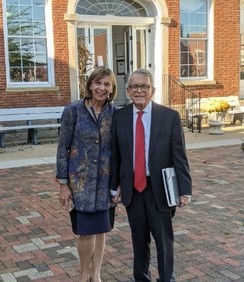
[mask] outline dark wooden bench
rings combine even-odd
[[[60,128],[60,124],[62,112],[63,112],[64,106],[58,106],[54,107],[38,107],[22,108],[0,109],[0,146],[1,148],[5,147],[4,138],[4,134],[7,132],[14,132],[19,131],[28,130],[27,142],[32,144],[37,145],[38,143],[37,137],[38,129]]]

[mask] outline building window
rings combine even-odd
[[[102,16],[107,15],[121,16],[140,17],[146,17],[147,15],[146,10],[138,3],[134,1],[128,0],[120,1],[122,0],[109,0],[99,1],[89,0],[83,1],[85,0],[80,0],[77,4],[76,13],[80,14],[89,15],[98,15]],[[146,6],[149,4],[145,5]]]
[[[180,78],[194,78],[201,79],[207,77],[207,60],[208,38],[208,0],[180,0],[180,23],[181,27],[180,42]]]
[[[46,0],[5,0],[5,8],[6,11],[5,16],[5,32],[7,56],[6,60],[7,62],[7,76],[8,86],[38,86],[51,85],[52,79],[51,71],[50,69],[52,65],[50,58],[52,57],[49,50],[48,43],[48,38],[46,28],[47,17],[46,8]]]

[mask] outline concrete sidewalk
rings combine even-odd
[[[38,145],[21,145],[15,146],[7,145],[6,148],[0,148],[0,168],[8,168],[42,164],[55,163],[56,161],[56,153],[57,145],[56,141],[51,143],[42,143]],[[186,129],[185,130],[186,145],[187,149],[207,148],[210,147],[222,146],[237,145],[243,143],[242,138],[244,139],[244,126],[227,126],[223,127],[224,133],[223,135],[210,135],[207,127],[203,128],[201,134],[196,131],[193,133]]]
[[[205,128],[202,134],[186,132],[186,138],[193,181],[193,199],[191,204],[184,208],[178,209],[174,220],[175,242],[175,275],[178,281],[202,281],[215,282],[235,281],[239,282],[244,281],[244,188],[243,183],[244,153],[240,148],[241,140],[244,130],[241,126],[237,131],[230,133],[226,131],[223,136],[209,136]],[[55,164],[56,144],[41,145],[15,148],[5,148],[0,154],[0,163],[7,165],[0,170],[0,282],[27,282],[32,281],[41,282],[45,281],[54,282],[80,281],[79,263],[75,237],[72,233],[68,213],[62,209],[58,200],[58,186],[55,182]],[[120,204],[116,211],[116,219],[115,228],[108,234],[102,270],[102,280],[109,282],[126,282],[133,281],[132,269],[133,259],[130,232],[124,208]],[[153,282],[157,279],[157,267],[155,246],[152,240],[152,256],[150,268],[153,276]],[[19,161],[23,166],[16,167]],[[16,163],[15,168],[9,165]]]

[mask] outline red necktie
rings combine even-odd
[[[141,118],[143,113],[143,111],[139,111],[136,123],[135,145],[135,162],[134,181],[134,185],[136,189],[140,192],[141,192],[145,189],[147,184],[146,176],[146,172],[145,151],[145,141],[144,128],[143,123]]]

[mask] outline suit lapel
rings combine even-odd
[[[123,122],[125,125],[125,133],[128,143],[128,148],[132,158],[133,158],[133,107],[132,103],[128,105],[126,109],[127,111],[126,115],[123,118]]]
[[[151,130],[150,135],[149,152],[149,159],[151,155],[156,142],[159,135],[160,130],[160,126],[162,117],[160,109],[154,102],[152,102],[152,106],[151,121]]]

